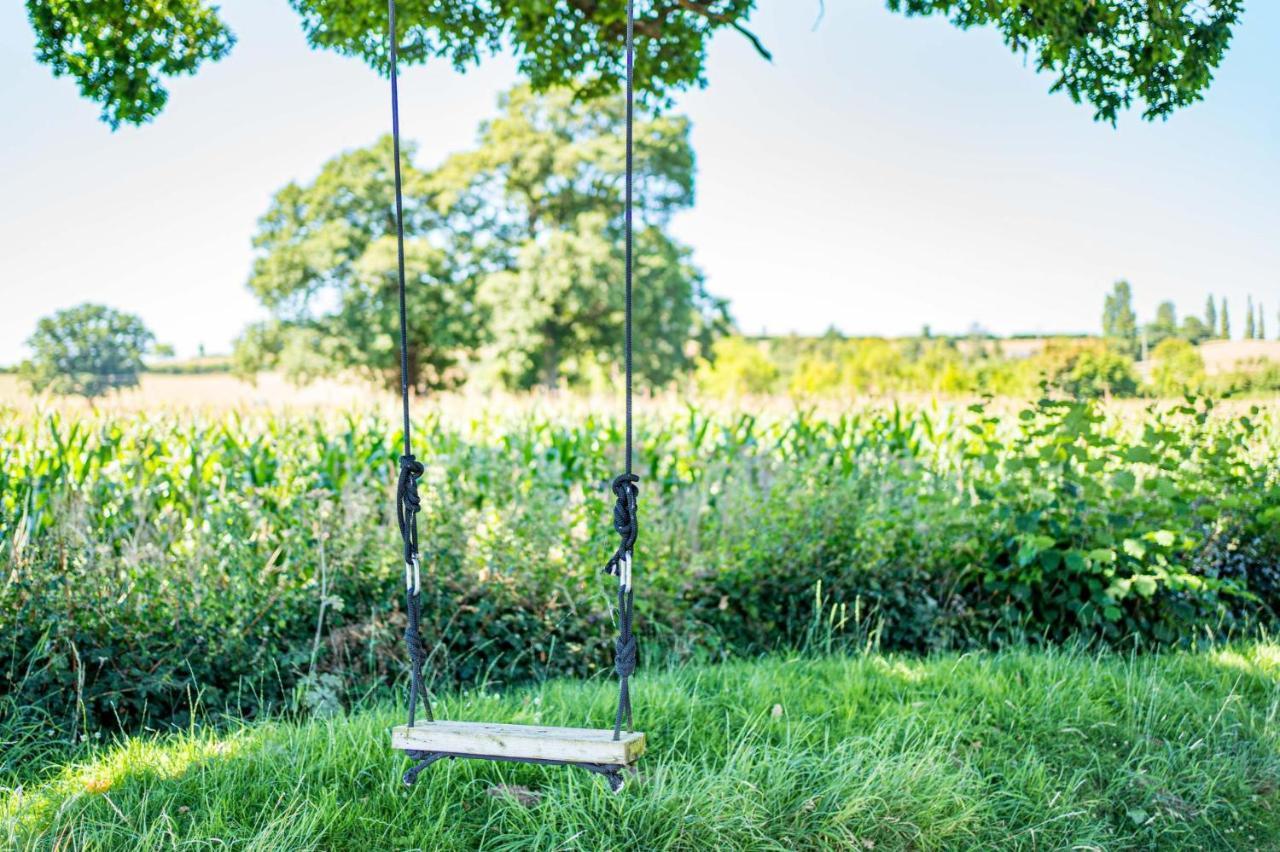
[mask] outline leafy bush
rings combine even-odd
[[[1113,345],[1099,340],[1050,341],[1043,351],[1034,357],[1029,364],[1051,388],[1075,399],[1093,399],[1116,396],[1122,397],[1136,395],[1138,385],[1132,360]]]
[[[1206,402],[1115,415],[1094,404],[1044,401],[1022,411],[870,408],[827,417],[804,411],[774,418],[685,410],[642,423],[638,470],[643,474],[639,617],[647,654],[706,659],[804,642],[822,618],[878,635],[884,647],[915,650],[1057,640],[1082,633],[1105,640],[1187,644],[1271,620],[1280,600],[1280,424],[1254,410],[1223,414]],[[185,421],[174,415],[35,417],[0,412],[0,546],[7,583],[0,587],[0,706],[23,706],[70,729],[183,721],[193,701],[250,716],[283,706],[319,708],[341,699],[345,690],[401,676],[403,615],[390,489],[398,452],[394,431],[377,416],[284,415]],[[597,674],[611,665],[610,587],[598,570],[614,544],[607,483],[617,468],[621,429],[613,420],[566,421],[555,413],[455,422],[428,418],[415,431],[430,474],[424,479],[425,635],[438,678],[453,683],[506,682],[558,673]]]
[[[1152,353],[1153,367],[1151,376],[1153,388],[1158,395],[1175,396],[1198,392],[1205,384],[1205,367],[1203,358],[1192,344],[1179,338],[1169,337],[1157,344]]]

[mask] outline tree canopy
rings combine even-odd
[[[78,394],[91,399],[113,390],[137,386],[145,355],[154,344],[154,337],[139,317],[104,306],[88,303],[60,311],[39,321],[35,332],[27,342],[33,357],[20,366],[20,372],[36,392],[48,389],[57,394]]]
[[[623,305],[622,221],[625,155],[623,139],[624,103],[619,95],[584,100],[563,89],[540,94],[520,86],[502,97],[500,116],[484,124],[476,148],[452,156],[432,172],[416,167],[407,148],[404,167],[407,293],[410,323],[408,357],[413,384],[420,390],[450,387],[465,378],[463,368],[481,362],[500,383],[517,388],[606,379],[619,358]],[[391,141],[385,138],[373,146],[335,156],[309,185],[290,184],[277,193],[254,238],[259,253],[248,285],[273,314],[273,321],[249,330],[236,347],[242,372],[278,365],[299,380],[352,368],[394,385],[398,367],[395,229]],[[708,296],[687,249],[665,233],[670,214],[693,204],[694,161],[684,117],[639,115],[636,129],[636,334],[642,341],[635,370],[644,382],[664,384],[689,367],[725,321],[724,304]]]
[[[905,0],[885,0],[890,10],[911,16],[942,15],[960,29],[992,26],[1012,52],[1030,56],[1037,70],[1054,76],[1052,88],[1093,107],[1095,118],[1114,123],[1120,112],[1140,103],[1145,119],[1163,118],[1202,97],[1224,55],[1245,0]],[[167,102],[166,78],[195,73],[202,65],[225,57],[236,38],[210,0],[25,0],[36,38],[36,56],[56,74],[73,76],[84,96],[100,104],[103,118],[113,126],[144,123],[158,115]],[[591,97],[614,90],[622,76],[625,6],[623,0],[566,0],[557,3],[496,0],[450,3],[433,0],[399,0],[401,60],[409,64],[440,60],[464,70],[496,52],[510,50],[536,91],[576,85]],[[636,88],[653,103],[662,103],[681,90],[706,84],[707,47],[714,33],[729,28],[748,40],[765,60],[770,51],[748,27],[757,0],[641,0],[637,4]],[[379,70],[386,71],[386,7],[380,0],[290,0],[311,46],[357,57]]]
[[[1127,281],[1122,280],[1115,283],[1111,292],[1105,297],[1102,324],[1103,337],[1114,344],[1122,351],[1131,355],[1136,352],[1138,336],[1137,319],[1132,304],[1132,289]]]

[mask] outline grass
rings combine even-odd
[[[1138,657],[1078,650],[1016,651],[917,658],[871,654],[850,657],[788,658],[646,672],[638,679],[638,713],[651,741],[638,778],[616,797],[595,777],[578,770],[465,762],[436,764],[409,790],[398,783],[406,761],[387,752],[387,729],[401,720],[398,708],[379,703],[344,716],[133,738],[97,750],[39,782],[0,794],[0,840],[20,849],[677,849],[1280,848],[1280,740],[1272,725],[1280,705],[1280,645],[1264,643]],[[589,726],[611,718],[612,684],[555,681],[499,697],[477,690],[444,700],[441,712],[449,717]]]

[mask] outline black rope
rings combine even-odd
[[[406,574],[406,602],[407,618],[405,639],[411,663],[408,723],[411,728],[415,722],[417,700],[421,696],[427,721],[435,721],[430,700],[422,680],[422,672],[425,660],[420,631],[420,563],[418,545],[417,515],[422,507],[416,484],[424,472],[424,466],[412,455],[409,401],[409,375],[402,184],[399,136],[397,45],[395,0],[389,0],[389,48],[396,221],[397,235],[400,362],[403,444],[396,498],[397,521],[403,544],[403,557]]]
[[[614,740],[620,739],[622,727],[632,728],[632,710],[629,682],[637,664],[637,643],[633,631],[633,597],[632,564],[638,532],[637,498],[639,478],[634,472],[633,404],[633,245],[634,103],[634,0],[628,0],[626,35],[625,205],[624,214],[625,254],[625,323],[624,338],[625,382],[625,472],[613,480],[612,489],[615,495],[614,527],[620,538],[619,546],[606,565],[605,572],[619,577],[618,596],[619,633],[615,647],[615,671],[619,679],[619,695],[614,727]]]

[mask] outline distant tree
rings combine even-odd
[[[1211,338],[1212,334],[1210,328],[1199,318],[1193,315],[1187,315],[1183,320],[1178,331],[1178,337],[1197,345]]]
[[[150,351],[155,339],[139,317],[101,305],[86,303],[54,314],[39,321],[35,333],[26,341],[32,352],[32,358],[21,365],[19,372],[37,392],[47,389],[58,394],[74,394],[93,399],[114,390],[138,386],[144,356]]]
[[[1256,331],[1258,340],[1266,340],[1266,326],[1264,306],[1260,302],[1257,311],[1257,327]]]
[[[529,87],[517,87],[501,99],[501,115],[484,126],[477,149],[450,157],[431,178],[430,185],[447,207],[450,230],[485,233],[487,242],[476,297],[491,326],[482,355],[505,385],[517,389],[604,380],[615,374],[622,354],[624,311],[623,267],[624,99],[616,96],[584,101],[565,89],[537,95]],[[635,306],[635,369],[640,382],[659,386],[690,369],[728,324],[725,304],[709,295],[687,249],[666,231],[671,215],[693,204],[694,162],[687,119],[675,115],[656,117],[641,112],[636,129]]]
[[[1256,319],[1251,295],[1247,296],[1246,311],[1246,316],[1244,334],[1244,339],[1248,340],[1252,340],[1256,338]]]
[[[793,396],[804,397],[832,393],[840,388],[841,369],[839,363],[818,355],[810,355],[801,360],[790,379],[788,389]]]
[[[711,347],[709,359],[705,359],[700,363],[697,373],[698,384],[704,391],[717,396],[735,396],[745,394],[764,394],[774,390],[779,376],[777,367],[757,343],[738,336],[720,338]]]
[[[1145,346],[1154,347],[1164,340],[1178,335],[1179,331],[1177,323],[1175,305],[1170,301],[1165,301],[1158,304],[1155,320],[1147,325],[1145,329]]]
[[[253,241],[258,251],[248,285],[273,315],[270,322],[247,331],[237,342],[235,362],[242,373],[279,366],[300,382],[349,369],[376,378],[389,387],[398,384],[399,363],[397,272],[391,139],[387,137],[369,147],[344,153],[325,163],[316,179],[305,185],[291,183],[276,193]],[[430,239],[430,231],[441,223],[423,173],[412,165],[412,146],[404,152],[407,305],[411,317],[408,343],[409,381],[419,390],[449,387],[461,379],[457,363],[476,347],[483,329],[476,315],[473,251],[465,240],[457,241],[446,251]]]
[[[1096,119],[1114,123],[1119,113],[1137,102],[1147,120],[1162,118],[1202,98],[1226,52],[1244,0],[1203,0],[1194,4],[1170,0],[1038,0],[1033,4],[986,0],[887,0],[890,9],[910,16],[940,14],[961,29],[993,27],[1013,53],[1030,57],[1036,69],[1055,77],[1050,89],[1092,106]],[[150,121],[165,107],[168,78],[195,73],[202,65],[225,58],[236,41],[217,6],[207,0],[26,0],[27,13],[36,35],[36,57],[56,74],[74,77],[83,96],[100,104],[104,119],[113,125]],[[461,71],[498,52],[513,55],[519,72],[539,91],[574,85],[591,97],[615,91],[621,77],[625,6],[622,2],[481,0],[454,3],[400,0],[401,59],[406,65],[440,60]],[[747,27],[756,0],[653,0],[637,4],[636,84],[641,93],[661,102],[680,90],[705,85],[708,44],[718,30],[736,30],[764,59],[771,57],[766,47]],[[291,0],[310,46],[360,58],[378,70],[386,70],[386,4],[335,0]]]
[[[864,338],[851,342],[842,359],[841,370],[841,386],[853,392],[883,393],[908,386],[912,377],[911,350],[918,349],[918,341],[908,341],[905,347],[880,338]]]
[[[412,385],[421,392],[458,385],[478,359],[506,386],[517,388],[606,379],[621,361],[623,325],[623,99],[616,96],[586,102],[563,90],[540,95],[522,86],[502,96],[500,116],[484,125],[477,148],[454,155],[432,173],[414,167],[410,148],[404,157],[407,299],[410,322],[407,356]],[[301,380],[352,369],[395,386],[399,370],[397,272],[391,142],[385,138],[372,147],[344,153],[327,163],[313,183],[282,188],[260,223],[250,287],[273,314],[271,322],[246,333],[238,343],[237,368],[244,373],[274,366]],[[724,303],[709,296],[687,250],[664,229],[672,213],[693,203],[694,165],[686,118],[641,114],[636,130],[635,335],[636,372],[642,382],[661,385],[690,368],[727,321]]]
[[[1153,352],[1152,386],[1156,393],[1162,396],[1176,396],[1197,391],[1204,382],[1205,372],[1203,359],[1195,347],[1186,341],[1174,338],[1170,338],[1160,343]]]
[[[1138,337],[1136,316],[1132,304],[1132,291],[1129,283],[1123,279],[1114,284],[1112,292],[1105,297],[1102,324],[1103,336],[1122,352],[1131,356],[1136,352]]]
[[[1050,387],[1076,399],[1110,396],[1132,396],[1137,392],[1138,382],[1131,358],[1106,342],[1097,340],[1055,340],[1049,342],[1043,351],[1029,361],[1029,366],[1037,371]]]
[[[1221,301],[1221,305],[1220,314],[1221,322],[1219,334],[1219,338],[1229,340],[1231,336],[1228,303],[1224,296]]]
[[[1214,297],[1211,295],[1207,298],[1204,322],[1211,336],[1217,333],[1219,329],[1217,307]]]

